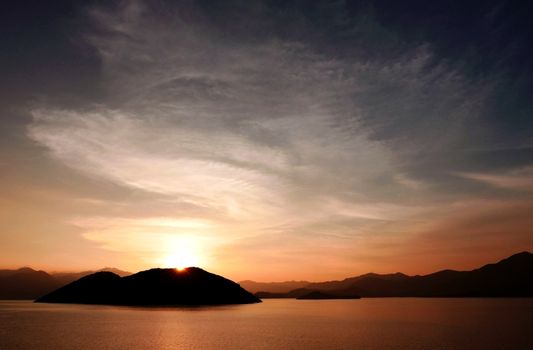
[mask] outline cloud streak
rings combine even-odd
[[[400,53],[388,54],[386,44],[382,59],[370,60],[356,46],[350,55],[320,49],[319,43],[293,39],[271,33],[254,42],[245,34],[228,37],[236,28],[215,23],[200,7],[179,6],[162,15],[160,7],[134,1],[113,9],[94,9],[89,12],[95,28],[84,37],[97,51],[102,62],[102,79],[107,97],[103,103],[78,109],[42,104],[32,110],[33,121],[27,128],[27,136],[47,149],[52,158],[82,173],[126,188],[156,195],[150,205],[155,208],[163,205],[158,194],[175,203],[175,207],[164,205],[167,223],[208,221],[209,229],[187,228],[187,235],[214,242],[225,240],[225,253],[245,256],[246,242],[269,246],[273,250],[290,252],[297,244],[313,251],[313,246],[325,245],[324,255],[330,247],[334,266],[353,266],[350,254],[371,255],[382,251],[375,242],[401,242],[419,234],[422,224],[444,215],[446,206],[478,194],[462,191],[461,181],[475,180],[506,189],[530,189],[529,171],[514,175],[490,175],[456,169],[465,166],[456,155],[465,149],[486,147],[487,125],[482,121],[486,103],[497,80],[472,80],[439,58],[428,43],[403,48]],[[183,228],[167,224],[163,235],[155,217],[131,222],[121,217],[77,219],[76,225],[86,231],[83,236],[112,251],[138,251],[140,246],[149,247],[151,258],[166,249],[164,241],[183,234]],[[261,9],[256,11],[266,29],[272,25]],[[209,244],[212,256],[217,256],[217,244]],[[304,264],[305,257],[296,255],[297,264]],[[302,31],[313,29],[304,22]],[[94,229],[95,220],[104,226]],[[365,29],[363,22],[354,26]]]
[[[471,180],[479,181],[488,185],[504,189],[508,189],[520,191],[533,191],[533,169],[530,167],[514,169],[501,174],[496,173],[458,173],[458,175]]]

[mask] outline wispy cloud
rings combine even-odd
[[[349,251],[370,254],[371,245],[361,244],[361,238],[396,236],[400,226],[404,238],[421,221],[431,220],[439,212],[437,202],[460,200],[466,195],[460,191],[441,198],[439,191],[450,193],[454,186],[440,189],[442,178],[426,171],[435,165],[435,159],[443,159],[434,172],[449,173],[449,154],[472,145],[470,123],[479,122],[477,132],[482,134],[484,102],[491,90],[494,81],[471,81],[436,56],[428,44],[412,47],[371,62],[355,48],[351,55],[337,55],[312,43],[271,34],[254,41],[244,35],[229,37],[198,8],[172,9],[172,15],[164,15],[142,2],[127,2],[112,12],[101,9],[92,10],[91,17],[98,30],[89,33],[86,38],[97,51],[102,62],[102,80],[107,92],[105,104],[75,109],[43,104],[32,111],[33,121],[28,128],[28,137],[46,147],[52,157],[81,172],[125,187],[166,196],[176,203],[176,207],[166,205],[163,216],[169,218],[163,226],[160,216],[133,222],[118,217],[101,220],[96,230],[93,218],[77,219],[76,225],[86,230],[84,237],[112,250],[137,250],[144,246],[164,245],[166,239],[185,230],[190,235],[216,241],[225,237],[237,252],[241,242],[255,241],[259,245],[270,237],[282,237],[288,247],[306,237],[308,250],[315,243],[334,246],[339,238],[346,250],[342,258],[349,264]],[[461,177],[482,181],[501,187],[530,188],[529,173],[504,176],[461,172]],[[208,227],[177,227],[198,220],[208,222]],[[193,208],[185,211],[177,205],[185,203]],[[321,235],[332,237],[332,241],[321,241]],[[160,201],[153,200],[152,207],[162,206]]]
[[[533,168],[529,167],[524,168],[514,169],[501,173],[457,173],[459,176],[484,183],[488,185],[505,189],[528,191],[533,191]]]

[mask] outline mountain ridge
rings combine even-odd
[[[122,275],[128,275],[132,273],[113,268],[106,267],[102,269],[94,271],[89,270],[80,272],[49,273],[42,270],[36,270],[30,267],[25,266],[17,269],[4,269],[0,270],[0,300],[12,299],[17,300],[35,299],[56,289],[82,277],[100,271],[115,271]]]
[[[252,293],[260,293],[259,296],[267,298],[276,297],[298,297],[302,293],[317,290],[324,292],[332,292],[346,294],[356,294],[367,297],[372,296],[435,296],[439,294],[430,290],[441,287],[441,295],[455,296],[462,295],[481,295],[480,285],[487,287],[487,281],[492,279],[486,275],[503,273],[499,270],[507,269],[506,275],[520,274],[526,280],[533,275],[532,259],[533,255],[528,250],[511,255],[495,263],[489,263],[469,271],[461,271],[445,269],[425,275],[407,275],[400,272],[386,274],[368,273],[339,280],[319,282],[299,281],[295,280],[282,282],[258,282],[247,280],[238,282],[244,289]],[[0,299],[35,299],[75,280],[98,271],[114,271],[123,277],[132,273],[108,267],[94,271],[86,271],[70,273],[50,273],[40,270],[35,270],[27,266],[12,270],[6,269],[0,270]],[[498,292],[498,283],[505,285],[509,283],[509,276],[505,277],[505,273],[490,286],[496,295],[506,295],[505,291],[500,287]],[[533,296],[533,287],[524,284],[522,295]],[[474,281],[467,282],[468,273],[473,273],[475,277]],[[467,283],[468,291],[452,286],[458,283],[464,287]]]
[[[359,295],[363,297],[402,297],[406,296],[421,297],[533,297],[533,256],[530,252],[524,251],[505,258],[495,263],[491,263],[469,271],[459,271],[447,269],[424,275],[417,275],[411,276],[400,273],[388,274],[377,274],[371,273],[348,278],[338,281],[316,282],[297,289],[282,293],[267,290],[254,292],[259,298],[298,298],[313,291],[324,292],[338,296],[353,295]]]

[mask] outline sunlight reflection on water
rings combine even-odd
[[[261,349],[515,349],[533,349],[533,336],[530,332],[533,321],[533,299],[449,299],[377,298],[356,300],[266,300],[260,304],[212,307],[176,308],[143,308],[79,305],[37,304],[26,301],[0,301],[0,349],[36,349],[45,350],[76,349]]]

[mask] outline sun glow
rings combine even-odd
[[[173,245],[171,250],[168,250],[168,254],[162,260],[163,267],[170,268],[174,268],[178,270],[183,270],[188,267],[200,266],[204,263],[197,245],[193,241],[189,240],[185,240],[181,239]]]
[[[178,270],[182,270],[188,267],[196,266],[200,265],[199,262],[199,258],[188,252],[177,252],[177,253],[165,257],[163,260],[164,267],[171,268],[175,268]]]

